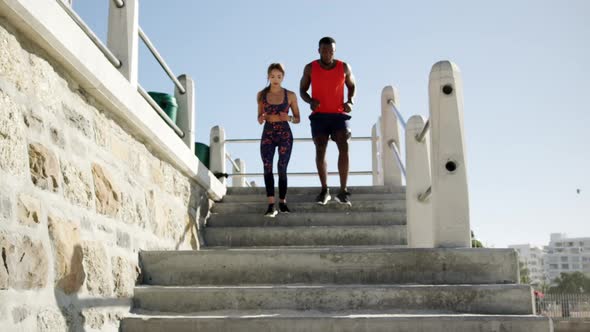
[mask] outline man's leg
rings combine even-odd
[[[327,164],[325,159],[327,146],[328,142],[328,136],[318,135],[313,138],[316,150],[316,165],[321,184],[323,190],[327,188]]]
[[[340,190],[346,193],[347,189],[347,182],[349,170],[349,146],[348,142],[351,136],[350,130],[346,129],[342,129],[334,133],[333,138],[337,145],[339,151],[338,164],[338,168],[340,180]]]

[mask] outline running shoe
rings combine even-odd
[[[331,198],[329,191],[329,188],[325,188],[327,189],[323,189],[317,197],[316,200],[317,204],[324,205],[326,205]]]

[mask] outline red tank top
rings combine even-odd
[[[335,60],[336,64],[335,67],[329,70],[323,69],[320,65],[318,61],[313,61],[311,65],[311,74],[312,98],[319,101],[320,104],[313,113],[344,113],[344,108],[343,104],[344,100],[344,95],[345,77],[344,66],[341,61]]]

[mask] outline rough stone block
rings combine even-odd
[[[151,180],[153,183],[159,187],[162,187],[164,183],[164,175],[160,166],[160,161],[156,159],[154,159],[150,164],[150,168]]]
[[[23,113],[23,121],[30,135],[38,137],[45,131],[45,127],[46,125],[42,115],[47,112],[41,107],[39,105],[26,109]]]
[[[83,243],[83,261],[84,269],[86,272],[86,288],[91,295],[110,296],[112,293],[112,284],[110,274],[105,272],[110,270],[107,254],[103,245],[97,242],[90,242],[88,241]]]
[[[95,309],[84,309],[86,310],[82,310],[81,314],[84,318],[85,326],[91,328],[91,329],[100,330],[102,329],[105,323],[106,319],[105,314]]]
[[[64,185],[63,192],[64,190],[64,195],[68,200],[74,204],[88,208],[93,208],[93,197],[90,177],[73,164],[69,162],[62,160],[61,164],[62,168],[62,174]]]
[[[111,152],[113,156],[117,158],[121,162],[125,164],[129,164],[130,160],[130,155],[128,146],[129,144],[123,140],[115,136],[111,136]]]
[[[92,172],[95,186],[96,206],[97,212],[103,214],[113,217],[117,216],[121,206],[121,196],[114,183],[110,175],[102,169],[104,168],[94,162],[92,165]]]
[[[11,196],[6,188],[1,188],[5,190],[0,190],[0,220],[5,219],[5,220],[9,220],[12,218],[13,214],[13,205],[12,201]]]
[[[32,182],[37,186],[43,189],[55,192],[59,191],[61,177],[60,176],[60,169],[58,161],[54,153],[42,145],[37,143],[29,144],[29,163]]]
[[[56,145],[63,149],[64,149],[66,145],[65,140],[64,134],[62,130],[56,127],[51,127],[50,130],[50,134],[52,142]]]
[[[59,217],[50,215],[48,218],[48,230],[53,247],[55,266],[55,287],[63,290],[65,294],[77,293],[83,284],[85,277],[85,271],[82,262],[83,258],[80,240],[80,235],[79,226],[74,223],[61,220]]]
[[[110,149],[111,141],[111,137],[109,129],[110,125],[107,119],[101,113],[94,118],[94,122],[95,134],[94,139],[97,145],[104,148],[108,150]]]
[[[89,139],[93,139],[94,135],[94,131],[91,122],[83,113],[81,108],[83,108],[82,104],[75,106],[80,109],[75,110],[72,106],[63,103],[62,105],[63,113],[69,126],[75,129]]]
[[[25,194],[20,194],[17,207],[18,213],[17,211],[18,220],[21,224],[29,226],[35,226],[39,224],[41,220],[41,202],[37,199]]]
[[[146,203],[149,215],[149,223],[152,231],[159,237],[164,237],[165,233],[165,226],[169,216],[166,215],[166,211],[163,207],[161,201],[158,196],[155,190],[150,190],[146,192]]]
[[[66,320],[61,313],[53,309],[44,309],[37,314],[37,331],[42,332],[68,331],[67,330]]]
[[[45,287],[47,283],[48,267],[48,258],[46,254],[46,250],[40,241],[33,241],[29,236],[9,235],[0,232],[0,252],[2,260],[0,268],[0,289],[12,288],[15,289],[36,289]]]
[[[26,170],[27,156],[25,134],[21,124],[22,114],[22,109],[0,88],[0,169],[14,175],[24,175]]]
[[[128,260],[122,257],[112,257],[112,266],[114,286],[114,291],[116,296],[120,298],[129,298],[133,296],[133,292],[139,273],[139,266],[131,264]]]
[[[121,209],[121,220],[126,223],[132,225],[138,223],[138,213],[135,201],[133,196],[129,194],[125,193],[121,193],[121,202],[122,200]]]

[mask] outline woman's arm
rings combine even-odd
[[[296,124],[300,122],[300,114],[297,101],[297,95],[293,92],[289,92],[288,96],[289,98],[289,104],[291,108],[293,115],[293,123]]]
[[[257,120],[259,124],[263,124],[265,117],[263,110],[263,106],[261,96],[261,92],[258,92],[257,97],[258,110],[257,113]]]

